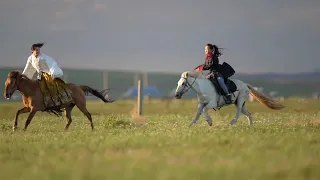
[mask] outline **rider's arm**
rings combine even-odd
[[[32,66],[31,61],[31,55],[28,59],[24,69],[22,73],[23,74],[27,76],[28,78],[32,79],[34,74],[36,71],[36,69]]]
[[[216,57],[211,57],[207,59],[205,65],[206,70],[210,70],[212,72],[217,71],[217,70],[219,63],[219,59]]]
[[[213,63],[212,62],[212,67],[213,69],[217,69],[219,64],[219,60],[218,57],[213,57],[212,61]]]
[[[52,76],[53,80],[54,78],[63,76],[63,72],[60,67],[59,67],[57,63],[52,57],[45,55],[43,55],[44,60],[45,64],[46,69],[47,67],[48,73]]]
[[[202,65],[199,65],[195,68],[193,69],[195,70],[202,66],[204,66],[204,64],[200,64]]]
[[[206,59],[204,64],[203,67],[204,70],[211,70],[212,69],[213,61],[212,57],[210,57]]]

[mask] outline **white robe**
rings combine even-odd
[[[28,78],[32,79],[35,73],[38,72],[38,79],[41,79],[41,72],[45,72],[49,74],[53,78],[55,78],[63,76],[63,72],[59,67],[54,59],[42,53],[40,53],[36,58],[33,54],[28,57],[27,63],[22,73],[23,74],[27,76]]]

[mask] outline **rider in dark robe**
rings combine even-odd
[[[219,48],[216,45],[208,44],[205,46],[206,59],[204,64],[200,65],[196,68],[194,68],[201,71],[204,70],[209,70],[210,72],[211,73],[207,76],[208,80],[210,78],[217,78],[217,80],[221,88],[224,92],[227,100],[226,101],[227,105],[231,103],[231,95],[225,83],[225,81],[223,76],[221,73],[221,66],[219,63],[219,59],[218,57],[222,54],[219,52]]]

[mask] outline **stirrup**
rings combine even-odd
[[[229,94],[227,94],[225,95],[226,99],[226,103],[228,104],[232,103],[232,100],[230,92]]]

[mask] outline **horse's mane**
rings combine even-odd
[[[185,78],[190,77],[197,78],[206,79],[206,76],[201,73],[203,72],[195,70],[193,71],[186,71],[182,73],[181,77]]]
[[[20,72],[21,71],[16,70],[14,71],[9,72],[8,77],[18,78],[19,75],[20,77],[30,81],[31,81],[33,80],[29,78],[25,75]]]

